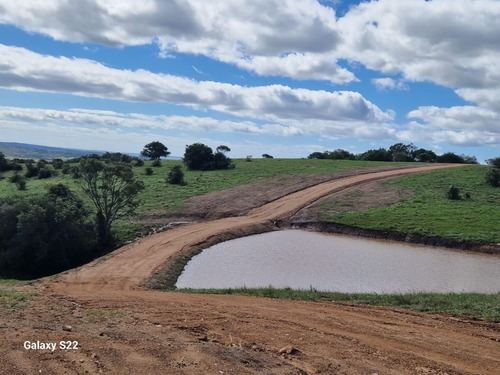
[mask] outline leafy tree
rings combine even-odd
[[[83,185],[83,190],[93,203],[96,209],[96,229],[100,245],[110,246],[113,241],[111,230],[112,223],[122,217],[133,214],[138,204],[137,197],[140,191],[144,189],[144,184],[140,181],[135,179],[132,168],[129,164],[119,163],[112,163],[106,164],[98,160],[90,158],[84,158],[80,163],[80,170],[82,175]]]
[[[162,157],[167,157],[170,153],[165,145],[158,141],[154,141],[145,145],[143,150],[141,151],[141,155],[147,157],[151,160],[158,160]]]
[[[416,149],[414,145],[410,143],[410,144],[397,143],[391,146],[390,145],[389,151],[392,155],[392,160],[395,161],[400,162],[404,161],[409,162],[414,161],[414,153]]]
[[[325,152],[314,152],[310,154],[309,154],[307,158],[310,159],[325,159],[327,158],[327,154],[326,156]]]
[[[418,162],[435,162],[437,157],[437,156],[432,150],[428,150],[421,148],[420,148],[413,153],[414,160]]]
[[[177,165],[173,166],[168,174],[167,179],[167,183],[172,184],[181,185],[185,185],[186,183],[184,179],[184,174],[180,165]]]
[[[486,160],[487,164],[491,165],[492,166],[500,169],[500,157],[495,157],[497,158],[493,158]]]
[[[221,145],[216,148],[216,152],[227,153],[225,152],[230,152],[231,150],[228,146],[224,145]]]
[[[57,158],[52,161],[52,166],[53,164],[54,169],[63,169],[64,165],[64,161],[62,159],[58,158]]]
[[[9,163],[5,156],[1,151],[0,154],[0,172],[2,171],[6,171],[10,169],[9,167]]]
[[[44,196],[27,200],[0,200],[0,276],[5,277],[11,277],[27,279],[50,275],[81,264],[90,258],[92,246],[92,228],[88,224],[86,220],[88,213],[85,209],[82,201],[73,194],[67,186],[60,184],[49,187],[47,192]]]
[[[477,160],[474,156],[460,155],[455,154],[451,152],[449,152],[442,155],[437,156],[436,161],[436,162],[443,163],[452,163],[471,164],[478,164]]]
[[[274,157],[269,154],[265,153],[263,155],[262,153],[262,158],[271,159]]]
[[[199,143],[195,143],[186,147],[183,160],[186,167],[190,170],[200,170],[204,171],[213,169],[214,165],[214,157],[213,150],[209,146]]]
[[[392,153],[384,148],[380,148],[376,150],[373,150],[375,149],[369,150],[357,156],[360,160],[373,161],[392,161]]]

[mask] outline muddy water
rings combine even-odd
[[[395,243],[362,239],[297,230],[285,230],[246,237],[218,244],[205,250],[190,261],[175,285],[180,288],[207,288],[268,287],[302,289],[316,288],[318,290],[351,293],[395,293],[418,292],[469,292],[492,293],[500,292],[500,257]]]

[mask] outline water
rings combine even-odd
[[[500,291],[500,256],[470,253],[389,242],[363,239],[298,230],[287,230],[245,237],[218,244],[205,250],[190,261],[175,285],[179,288],[211,288],[266,287],[302,289],[314,288],[323,291],[355,293],[462,292],[495,293]]]

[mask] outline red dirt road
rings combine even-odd
[[[201,295],[156,292],[142,288],[140,284],[179,253],[212,237],[231,231],[245,230],[260,225],[272,225],[273,221],[287,219],[302,207],[334,191],[375,179],[450,167],[443,165],[412,168],[366,174],[330,181],[286,196],[251,211],[247,215],[182,226],[140,240],[116,251],[109,256],[58,277],[27,287],[38,293],[27,309],[7,311],[0,318],[1,355],[4,359],[0,374],[78,374],[91,373],[130,374],[453,374],[500,374],[500,326],[442,316],[421,314],[401,310],[336,303],[304,302],[229,296]],[[24,341],[58,342],[62,340],[78,341],[78,350],[33,350],[23,348]]]

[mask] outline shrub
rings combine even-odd
[[[154,174],[153,169],[150,167],[146,167],[145,170],[145,175],[149,176]]]
[[[26,190],[26,181],[25,177],[20,175],[17,173],[16,173],[10,177],[9,181],[12,183],[16,184],[18,190]]]
[[[44,196],[28,200],[0,200],[0,277],[9,277],[27,279],[50,275],[81,264],[89,259],[92,246],[92,229],[86,221],[87,213],[82,201],[78,198],[64,185],[60,184],[49,188]]]
[[[448,199],[453,200],[460,200],[461,198],[461,196],[459,188],[453,185],[448,189],[447,195]]]
[[[152,166],[155,167],[161,167],[161,161],[158,159],[156,159],[152,161]]]
[[[181,166],[177,165],[173,167],[172,168],[168,174],[167,179],[167,183],[172,184],[181,185],[185,185],[186,183],[184,179],[184,174],[182,170]]]
[[[490,168],[487,173],[486,176],[486,182],[492,186],[495,187],[500,187],[500,169],[496,168]]]

